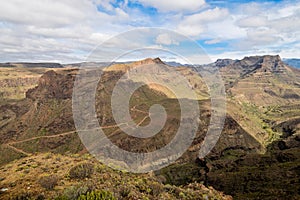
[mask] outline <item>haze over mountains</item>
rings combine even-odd
[[[299,153],[300,141],[300,70],[289,66],[283,62],[279,56],[267,56],[248,56],[241,60],[220,59],[210,65],[194,66],[176,66],[176,71],[186,77],[193,89],[197,94],[197,101],[200,107],[201,115],[199,121],[200,127],[191,146],[174,164],[154,173],[156,177],[164,183],[179,185],[185,185],[195,181],[210,185],[238,199],[272,199],[299,198],[299,175],[300,157]],[[7,77],[4,74],[10,72],[11,66],[2,67],[0,70],[3,75],[0,82],[4,92],[1,99],[0,110],[0,135],[1,151],[0,162],[2,166],[7,166],[19,159],[24,157],[29,159],[36,154],[48,152],[63,154],[82,154],[87,153],[75,130],[72,112],[72,95],[75,77],[78,72],[76,64],[61,68],[45,68],[45,64],[39,67],[31,65],[14,66],[15,75]],[[164,106],[168,115],[166,123],[162,130],[153,137],[145,139],[139,139],[126,135],[118,126],[114,120],[111,109],[110,98],[115,85],[125,72],[147,64],[158,64],[166,68],[170,67],[158,58],[149,59],[128,63],[115,63],[105,68],[97,88],[96,103],[97,118],[101,127],[105,127],[105,134],[117,146],[128,151],[137,152],[150,152],[161,148],[170,142],[177,130],[180,119],[180,107],[177,100],[173,98],[169,91],[162,87],[147,85],[140,88],[134,93],[130,102],[130,114],[134,121],[141,126],[149,123],[148,111],[152,104],[159,104]],[[198,159],[198,153],[206,133],[211,115],[209,92],[204,82],[197,73],[198,69],[207,70],[219,70],[225,83],[227,96],[227,111],[224,128],[217,144],[211,153],[204,159]],[[20,182],[13,187],[15,191],[25,183],[13,176],[13,180],[4,180],[1,184],[7,186],[16,181]],[[129,80],[124,82],[124,87],[139,83]],[[19,90],[12,89],[21,84],[25,86]],[[58,183],[60,188],[65,189],[62,183]],[[40,189],[31,192],[34,196]],[[33,81],[28,81],[29,75]],[[156,162],[164,162],[163,159]]]
[[[80,67],[85,62],[81,63],[68,63],[62,64],[58,63],[44,62],[37,63],[31,62],[8,62],[4,63],[0,63],[0,67],[27,67],[31,68],[32,67],[36,67],[41,68],[39,67],[50,68],[73,67]],[[210,63],[206,65],[212,66],[216,65],[214,66],[222,67],[237,61],[237,59],[231,59],[226,58],[222,59],[217,59],[214,63]],[[295,58],[291,58],[287,59],[288,58],[284,58],[281,60],[290,66],[296,68],[300,68],[300,59]],[[189,66],[188,64],[184,64],[174,61],[164,61],[167,65],[175,67],[185,66]],[[112,64],[114,64],[108,61],[109,62],[97,62],[98,65],[107,66]],[[128,61],[126,62],[115,62],[118,63],[130,63],[135,61]],[[199,65],[200,64],[194,63],[195,65]]]
[[[293,67],[300,68],[300,59],[294,58],[292,59],[283,59],[284,62],[288,64],[288,65]]]

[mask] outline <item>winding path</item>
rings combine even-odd
[[[27,156],[31,156],[33,154],[24,151],[24,150],[21,149],[14,146],[12,145],[22,143],[38,139],[47,138],[55,138],[57,137],[69,135],[77,132],[75,129],[74,131],[70,131],[58,134],[52,135],[42,136],[38,136],[22,140],[10,142],[2,145],[8,147],[17,152],[23,154]],[[128,125],[128,122],[124,122],[126,123],[122,123],[114,125],[105,126],[99,127],[102,129],[106,129],[119,127],[123,125]],[[129,110],[143,113],[148,114],[147,112],[139,110],[135,108],[136,106],[135,106]],[[138,126],[142,124],[149,116],[145,116],[137,125]],[[118,130],[117,130],[113,132],[120,131]]]

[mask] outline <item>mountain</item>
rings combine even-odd
[[[161,178],[164,183],[179,185],[186,185],[195,181],[214,186],[218,189],[232,195],[238,199],[268,199],[297,198],[297,192],[299,188],[299,132],[300,111],[299,88],[299,71],[286,65],[279,56],[253,56],[238,60],[218,60],[215,65],[201,66],[207,70],[219,69],[226,85],[227,99],[227,112],[224,128],[217,144],[210,154],[204,159],[198,159],[198,153],[208,127],[211,115],[210,102],[207,87],[194,68],[182,67],[173,68],[187,79],[192,88],[197,94],[197,101],[200,107],[200,128],[196,131],[196,136],[190,148],[172,165],[156,172],[155,176]],[[65,155],[74,154],[82,155],[87,152],[76,133],[72,110],[72,97],[74,82],[78,69],[72,68],[64,68],[60,70],[50,70],[43,74],[38,81],[37,86],[28,90],[24,99],[16,101],[3,101],[0,105],[0,136],[1,150],[0,163],[4,166],[21,158],[30,159],[37,153],[51,152]],[[135,152],[151,152],[161,148],[170,142],[176,133],[179,126],[181,112],[178,100],[166,88],[155,85],[144,85],[134,92],[129,103],[130,114],[136,124],[146,125],[150,122],[148,114],[151,105],[159,104],[164,106],[167,114],[166,124],[160,132],[153,137],[142,139],[129,136],[122,131],[114,120],[111,109],[111,95],[116,84],[125,73],[140,67],[154,64],[168,71],[170,67],[158,58],[153,59],[149,58],[144,60],[128,63],[116,63],[104,69],[96,90],[96,111],[98,121],[108,138],[116,145],[125,150]],[[138,80],[122,79],[122,87],[131,87],[140,84]],[[155,75],[164,77],[166,82],[179,79],[173,75],[166,76],[161,72]],[[88,91],[88,85],[82,84],[83,94]],[[156,161],[163,163],[164,159]],[[93,71],[88,72],[93,75]]]
[[[78,63],[73,63],[63,64],[62,66],[65,68],[76,68],[88,66],[90,67],[92,66],[99,67],[103,67],[108,66],[113,64],[117,64],[117,62],[80,62]]]
[[[168,62],[164,62],[168,65],[174,67],[179,67],[184,65],[182,64],[174,61],[170,61]]]
[[[228,59],[218,59],[214,62],[209,64],[203,65],[198,65],[198,67],[203,67],[208,68],[206,67],[213,68],[221,68],[234,63],[234,62],[238,60]]]
[[[125,72],[136,67],[141,67],[145,65],[164,65],[165,67],[165,63],[159,58],[152,59],[150,58],[145,58],[147,59],[132,62],[128,63],[113,63],[105,68],[104,67],[104,71],[121,71]]]
[[[17,67],[34,68],[61,68],[64,66],[58,63],[37,63],[21,62],[8,62],[6,63],[0,63],[0,67]]]
[[[164,61],[164,63],[170,66],[175,67],[194,67],[189,64],[183,64],[178,62],[172,61]]]
[[[6,113],[3,121],[3,125],[0,130],[1,138],[1,143],[8,143],[12,142],[13,146],[19,147],[26,152],[31,153],[38,151],[64,152],[69,151],[75,152],[84,150],[81,145],[76,145],[76,149],[71,146],[80,143],[78,136],[76,138],[74,123],[72,117],[72,105],[71,100],[74,81],[77,71],[76,69],[66,69],[58,71],[48,71],[39,79],[38,86],[26,92],[26,97],[23,101],[1,106],[2,113]],[[164,104],[172,114],[162,133],[151,140],[148,139],[137,142],[131,138],[124,139],[122,133],[116,129],[108,130],[108,134],[114,133],[111,137],[115,138],[117,143],[124,148],[138,149],[145,144],[151,144],[147,149],[154,150],[167,143],[176,131],[180,113],[178,103],[168,96],[169,92],[159,87],[145,86],[136,91],[138,92],[133,96],[137,99],[130,105],[135,108],[131,111],[137,122],[139,122],[146,117],[137,111],[140,110],[146,113],[152,103]],[[97,108],[103,108],[98,110],[99,114],[99,122],[104,126],[116,126],[114,122],[110,108],[110,96],[116,83],[124,73],[124,71],[128,65],[124,64],[117,64],[106,69],[102,75],[103,79],[98,87],[99,89],[97,93],[98,97]],[[259,143],[245,132],[229,115],[225,127],[229,128],[224,129],[220,144],[215,152],[217,154],[225,148],[238,144],[245,147],[249,151],[257,151],[262,147]],[[203,125],[207,126],[210,114],[209,105],[205,92],[206,89],[200,85],[193,88],[198,92],[203,111],[201,119]],[[131,67],[137,67],[141,64],[154,63],[158,63],[167,68],[159,59],[154,60],[146,59],[147,60],[135,62],[129,65]],[[184,75],[189,76],[192,82],[197,80],[195,78],[196,74],[189,69],[184,69],[178,68],[177,70]],[[197,140],[201,141],[205,133],[205,128],[197,132]],[[52,135],[59,135],[64,133],[63,137],[52,137]],[[200,148],[191,147],[194,153]],[[197,158],[196,153],[193,157],[189,156],[193,160]],[[3,156],[2,162],[5,162],[6,156]],[[123,84],[134,84],[130,82]],[[102,91],[100,88],[106,88]],[[11,156],[10,160],[15,158]],[[56,141],[56,145],[53,141]],[[72,142],[66,142],[71,140]]]
[[[65,69],[58,71],[48,71],[40,78],[36,87],[26,92],[26,98],[21,101],[1,105],[1,128],[0,126],[1,157],[0,161],[2,165],[6,163],[26,157],[25,159],[38,160],[35,156],[37,153],[50,152],[68,155],[77,153],[82,154],[86,152],[85,149],[76,133],[72,116],[72,92],[75,76],[79,70],[73,69]],[[167,126],[156,137],[143,140],[138,140],[126,136],[118,127],[114,122],[110,107],[110,96],[114,85],[124,73],[119,70],[120,64],[105,71],[103,75],[103,80],[100,82],[97,99],[97,108],[106,108],[97,110],[99,113],[98,118],[102,127],[111,127],[105,132],[113,142],[122,148],[132,151],[151,151],[159,148],[167,144],[176,132],[180,110],[174,108],[178,107],[178,103],[162,94],[160,90],[153,90],[147,86],[140,88],[134,96],[136,100],[131,107],[131,111],[134,118],[137,122],[142,124],[147,123],[144,112],[146,112],[153,103],[166,104],[167,111],[172,113],[167,122]],[[132,63],[131,67],[138,67],[139,64],[156,63],[162,64],[166,67],[159,59],[147,60]],[[20,181],[15,176],[3,181],[4,186],[10,185],[13,180]],[[9,189],[13,192],[15,192],[19,195],[18,189],[23,183],[19,182],[19,184]],[[200,185],[195,185],[195,191],[199,190],[198,194],[204,193]],[[31,197],[37,194],[40,187],[38,186],[36,190],[31,189]],[[217,197],[217,193],[213,194],[213,189],[209,188],[210,196]],[[199,131],[199,139],[203,138],[203,133]],[[185,156],[185,160],[191,160],[190,156]],[[204,116],[209,115],[209,112],[203,112]],[[30,182],[30,185],[35,185],[35,182]],[[222,199],[230,197],[218,197]],[[60,187],[68,188],[65,185]],[[170,196],[168,199],[175,198]],[[195,159],[196,154],[192,157]],[[209,117],[202,117],[205,119]]]
[[[299,89],[300,71],[296,69],[291,68],[283,63],[279,56],[264,56],[262,57],[247,57],[239,61],[237,61],[220,69],[221,72],[227,84],[228,92],[237,98],[241,101],[254,103],[259,106],[272,105],[283,105],[289,103],[297,102],[300,96]]]
[[[299,59],[293,58],[295,59],[283,59],[284,62],[290,66],[297,68],[300,68],[300,59]]]
[[[220,67],[218,68],[224,67],[228,65],[232,64],[237,60],[227,59],[216,59],[218,60],[214,63],[216,67]]]
[[[226,85],[227,95],[227,112],[245,131],[259,142],[265,149],[265,153],[253,154],[249,154],[245,156],[241,156],[237,150],[230,150],[226,151],[217,159],[213,161],[209,157],[207,163],[209,169],[207,175],[207,184],[211,184],[216,188],[232,195],[237,199],[284,199],[288,198],[295,199],[300,198],[296,191],[299,185],[299,180],[290,177],[299,177],[300,156],[299,152],[300,142],[300,104],[299,91],[300,71],[285,64],[279,56],[267,56],[256,56],[246,57],[242,60],[230,61],[230,63],[219,66],[214,63],[207,66],[200,66],[204,69],[209,70],[219,69],[222,75]],[[297,187],[291,187],[289,192],[282,188],[293,186],[295,182]],[[271,189],[276,187],[276,191]],[[286,174],[294,174],[289,176]],[[273,195],[269,192],[273,191]]]
[[[299,87],[300,75],[300,71],[290,67],[283,62],[279,56],[271,56],[258,56],[246,57],[243,59],[232,62],[226,66],[219,68],[226,85],[228,98],[228,113],[250,134],[263,144],[266,145],[274,139],[279,137],[280,134],[273,130],[276,123],[295,118],[300,108],[299,102],[300,92]],[[274,108],[278,108],[277,112]]]
[[[47,71],[52,70],[58,71],[64,68],[46,68],[54,65],[50,64],[30,63],[28,66],[23,66],[26,64],[15,64],[17,65],[10,64],[8,65],[0,64],[0,85],[1,89],[0,94],[0,102],[5,102],[9,100],[14,100],[23,99],[27,90],[35,87],[38,83],[39,78]]]

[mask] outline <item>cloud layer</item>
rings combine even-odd
[[[169,1],[153,0],[60,0],[31,0],[25,1],[19,0],[1,1],[0,12],[0,52],[1,62],[16,61],[41,61],[78,62],[83,61],[98,44],[119,33],[138,27],[160,27],[176,31],[195,39],[210,54],[212,58],[223,57],[239,58],[245,55],[262,54],[279,54],[283,57],[300,57],[300,1],[287,1],[277,2],[267,1],[236,3],[222,3],[221,1],[217,4],[202,0]],[[161,34],[151,41],[145,41],[150,46],[157,45],[161,46],[178,45],[184,41],[177,41],[165,34]],[[135,42],[127,42],[123,45],[144,46],[143,41],[136,40]]]

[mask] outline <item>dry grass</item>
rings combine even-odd
[[[194,197],[198,196],[207,197],[207,199],[231,199],[231,197],[223,195],[211,188],[207,188],[200,184],[193,184],[193,186],[179,187],[161,184],[152,174],[132,174],[122,171],[113,170],[105,166],[94,159],[89,155],[84,155],[80,156],[75,154],[67,156],[47,153],[48,154],[38,154],[12,162],[0,168],[1,176],[0,182],[1,188],[9,188],[6,192],[1,195],[1,199],[5,199],[22,197],[36,198],[52,199],[59,197],[58,199],[76,199],[80,196],[89,194],[93,191],[107,191],[117,199],[177,199],[181,196]],[[72,179],[69,175],[70,169],[84,164],[88,163],[94,168],[94,174],[89,177],[83,177],[79,179]]]

